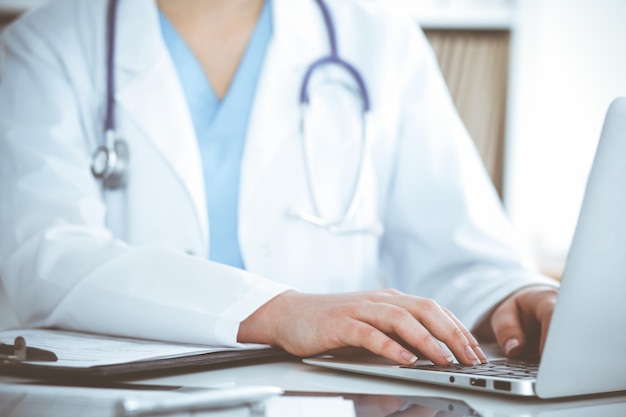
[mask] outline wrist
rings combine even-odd
[[[279,329],[281,328],[280,319],[289,313],[288,303],[297,292],[294,290],[288,290],[271,299],[262,305],[249,316],[241,322],[238,330],[237,339],[238,343],[256,343],[272,345],[276,345],[279,338]]]

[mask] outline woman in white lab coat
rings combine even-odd
[[[317,70],[310,84],[311,108],[305,119],[310,152],[303,152],[299,90],[309,64],[328,54],[329,39],[319,7],[313,0],[231,1],[122,0],[117,8],[113,98],[117,134],[128,146],[130,156],[126,186],[109,191],[89,171],[93,151],[103,143],[103,119],[106,112],[106,0],[51,2],[24,17],[4,33],[5,53],[0,92],[0,275],[9,301],[23,326],[50,326],[128,336],[229,346],[244,342],[271,343],[298,355],[309,355],[344,346],[361,346],[403,364],[416,360],[412,352],[390,338],[397,337],[438,364],[453,360],[434,339],[443,340],[462,363],[475,363],[485,359],[469,329],[495,337],[508,354],[515,355],[546,331],[555,298],[554,283],[537,273],[521,251],[478,155],[454,108],[424,36],[411,21],[394,15],[376,1],[328,0],[340,55],[361,73],[369,92],[372,129],[362,171],[358,167],[362,145],[361,99],[346,72],[330,67]],[[209,256],[221,243],[211,243],[219,222],[211,222],[205,161],[177,64],[164,39],[160,19],[167,19],[194,53],[218,96],[225,96],[263,6],[271,10],[272,33],[260,68],[241,157],[234,213],[241,266],[226,265]],[[351,189],[360,171],[356,210],[342,225],[344,234],[298,219],[299,214],[317,212],[329,220],[342,217],[351,199]]]

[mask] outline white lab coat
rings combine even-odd
[[[329,0],[337,32],[340,54],[362,72],[371,95],[374,130],[354,225],[379,223],[385,228],[382,238],[371,235],[336,235],[284,215],[291,209],[313,211],[303,168],[298,91],[306,66],[328,52],[328,42],[320,11],[312,0],[273,0],[273,35],[259,81],[243,156],[239,208],[239,238],[246,271],[207,261],[209,231],[200,158],[191,120],[175,69],[161,36],[154,0],[120,1],[117,29],[115,105],[119,136],[127,140],[131,155],[129,182],[124,191],[105,191],[89,172],[90,156],[102,140],[105,93],[105,0],[62,0],[28,14],[5,33],[6,52],[0,91],[0,277],[21,325],[52,326],[157,339],[226,345],[235,345],[239,323],[261,305],[290,287],[309,292],[336,292],[390,287],[433,298],[452,309],[470,328],[498,301],[519,287],[547,280],[536,273],[521,251],[479,158],[456,112],[424,36],[410,20],[395,16],[374,0]],[[360,144],[358,103],[339,82],[345,76],[330,68],[316,75],[320,105],[309,120],[315,176],[322,212],[331,217],[341,214],[353,179]],[[343,120],[339,127],[325,120],[337,115]]]

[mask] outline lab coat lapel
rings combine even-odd
[[[264,172],[273,167],[273,157],[288,141],[299,140],[300,116],[299,91],[304,73],[310,64],[328,52],[328,40],[319,9],[313,0],[272,0],[273,34],[258,83],[253,110],[251,115],[243,158],[240,190],[240,215],[255,206],[252,197],[255,184],[263,178]]]
[[[205,237],[209,234],[201,162],[192,121],[175,69],[162,39],[155,2],[148,0],[120,2],[118,14],[116,56],[116,102],[142,129],[184,184],[195,207]],[[255,207],[250,200],[255,185],[272,166],[273,157],[289,140],[300,140],[298,132],[300,120],[299,91],[304,72],[310,64],[328,52],[328,38],[319,9],[312,0],[272,0],[273,34],[258,83],[248,130],[242,164],[240,200],[240,208]]]
[[[180,85],[176,71],[162,38],[158,17],[158,10],[154,1],[148,0],[121,1],[118,14],[116,56],[116,86],[115,99],[120,110],[126,113],[140,128],[159,151],[186,188],[195,208],[204,236],[208,235],[208,225],[201,163],[195,133],[184,94]]]

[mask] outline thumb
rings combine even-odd
[[[491,321],[492,329],[498,344],[508,357],[518,357],[523,353],[526,342],[526,338],[522,323],[522,318],[515,302],[511,300],[508,300],[499,306],[492,316]]]

